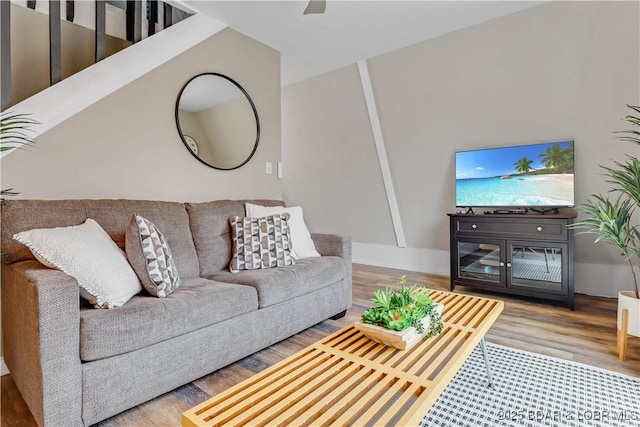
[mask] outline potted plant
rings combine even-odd
[[[32,126],[40,123],[30,118],[28,114],[22,114],[5,111],[0,113],[0,151],[6,151],[32,144],[34,142],[28,137],[27,133],[31,131]],[[0,205],[4,200],[4,196],[14,196],[18,194],[11,189],[6,189],[0,190]]]
[[[406,349],[416,342],[423,334],[425,339],[439,334],[443,328],[441,314],[444,306],[433,301],[429,294],[429,290],[423,287],[407,284],[406,276],[401,276],[398,282],[400,289],[375,290],[373,301],[375,306],[364,311],[362,315],[362,321],[356,323],[356,327],[372,340],[401,349]]]
[[[623,162],[614,162],[614,167],[601,166],[607,182],[613,185],[611,192],[617,195],[613,199],[604,195],[592,194],[585,204],[576,208],[586,216],[583,220],[572,225],[572,228],[583,229],[582,233],[590,233],[598,235],[594,242],[604,240],[618,248],[629,267],[634,290],[620,291],[618,295],[618,344],[620,360],[624,360],[626,351],[626,340],[627,334],[640,336],[640,295],[636,270],[640,262],[640,234],[639,225],[634,223],[634,213],[640,205],[640,162],[637,157],[628,156]],[[635,112],[625,117],[625,121],[631,124],[635,129],[616,132],[622,134],[621,140],[632,142],[640,145],[640,106],[626,105]]]

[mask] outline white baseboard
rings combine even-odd
[[[631,290],[633,286],[631,274],[628,265],[593,264],[578,262],[574,265],[574,276],[575,292],[594,296],[617,297],[618,292],[624,290]]]
[[[10,373],[7,367],[4,362],[4,359],[1,355],[0,358],[0,376],[2,376],[6,375]]]
[[[449,251],[435,250],[416,248],[401,248],[394,246],[354,242],[352,246],[354,263],[370,265],[450,276],[450,264]],[[619,291],[632,289],[632,280],[628,265],[593,264],[577,262],[574,265],[574,292],[596,296],[615,297]]]
[[[449,275],[450,271],[450,266],[449,251],[434,250],[419,248],[402,248],[395,246],[354,242],[352,244],[353,258],[353,262],[363,264],[421,272],[443,275]]]

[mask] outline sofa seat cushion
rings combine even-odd
[[[346,271],[344,261],[341,257],[327,256],[302,259],[298,261],[294,265],[263,270],[247,270],[234,273],[227,271],[221,271],[211,274],[208,278],[221,282],[234,283],[251,286],[257,290],[259,306],[264,307],[280,303],[331,285],[340,281],[345,277]]]
[[[122,306],[111,310],[100,310],[89,308],[80,309],[80,356],[82,361],[90,361],[125,353],[138,349],[256,310],[258,306],[257,292],[253,287],[221,282],[199,278],[191,278],[182,280],[182,286],[165,298],[156,298],[144,293],[134,297]],[[159,359],[148,363],[165,363],[159,354]]]

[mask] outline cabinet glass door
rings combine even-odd
[[[566,266],[567,244],[544,242],[509,241],[507,246],[508,252],[507,264],[508,284],[509,288],[533,289],[544,292],[560,294],[567,294],[565,285],[567,272],[562,267]]]
[[[463,239],[456,239],[457,251],[457,276],[460,280],[465,278],[476,281],[479,280],[498,285],[503,284],[502,272],[504,268],[503,252],[504,242],[498,240],[484,239],[467,238]]]

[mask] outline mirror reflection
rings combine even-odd
[[[239,84],[229,77],[215,73],[205,73],[192,78],[181,90],[176,106],[176,120],[179,133],[184,144],[197,159],[211,167],[224,170],[236,169],[248,162],[256,150],[259,138],[259,122],[256,109],[249,95]]]

